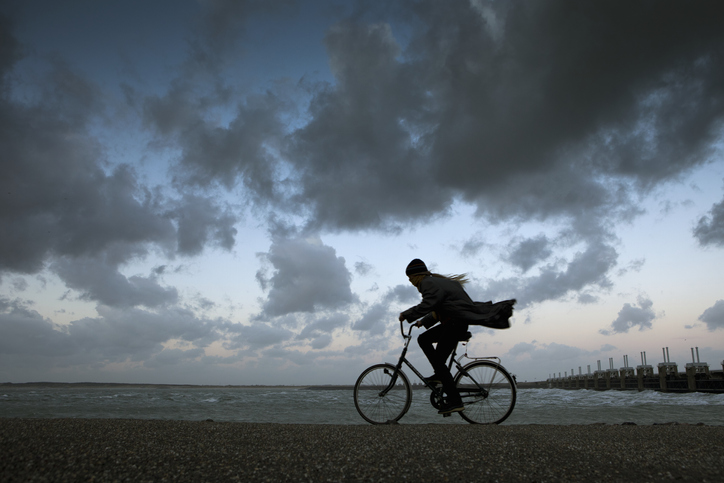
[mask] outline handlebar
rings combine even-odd
[[[416,324],[411,324],[407,335],[404,332],[403,320],[400,320],[400,328],[402,336],[402,337],[406,339],[411,338],[411,333],[413,328],[416,327]]]

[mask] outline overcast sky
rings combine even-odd
[[[694,346],[714,370],[724,361],[724,3],[717,1],[508,2],[479,0],[361,1],[170,0],[117,2],[4,0],[0,10],[0,382],[61,381],[215,384],[351,384],[370,363],[396,360],[402,345],[396,314],[421,300],[403,273],[410,259],[421,258],[437,273],[468,273],[474,300],[519,299],[511,329],[503,331],[474,328],[469,354],[496,356],[521,380],[540,380],[556,373],[623,365],[624,354],[635,367],[645,350],[648,364],[661,363],[663,346],[682,370]],[[423,373],[430,369],[416,344],[409,355]]]

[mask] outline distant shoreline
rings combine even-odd
[[[211,389],[224,388],[276,388],[299,389],[305,389],[311,386],[264,385],[206,385],[184,384],[165,384],[143,383],[107,383],[85,382],[42,382],[12,383],[6,382],[0,384],[0,388],[13,387],[39,387],[48,388],[59,387],[100,388],[207,388]]]
[[[352,390],[354,385],[206,385],[184,384],[163,384],[141,383],[108,383],[86,382],[37,382],[17,383],[5,382],[0,384],[0,388],[25,387],[50,388],[154,388],[158,389],[167,388],[185,388],[190,389],[195,388],[222,389],[227,388],[231,389],[236,388],[252,389],[256,388],[263,389],[284,389],[307,390]],[[545,382],[522,382],[517,384],[518,389],[547,388],[548,384]],[[413,389],[422,388],[422,385],[413,385]]]

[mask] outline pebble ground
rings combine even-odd
[[[229,481],[311,482],[364,481],[456,482],[671,481],[724,482],[724,426],[654,425],[578,425],[564,426],[542,425],[481,426],[467,425],[295,425],[192,421],[0,418],[0,482],[57,482],[92,481],[96,482]]]

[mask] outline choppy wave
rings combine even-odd
[[[94,388],[65,386],[45,388],[18,387],[0,388],[0,416],[5,417],[53,418],[115,418],[230,421],[274,423],[327,424],[365,424],[355,410],[351,389],[309,390],[302,388],[254,388],[158,387],[118,388],[110,387]],[[618,424],[625,422],[644,424],[676,422],[693,424],[724,425],[724,394],[690,393],[665,393],[654,391],[603,391],[547,389],[520,389],[514,412],[505,424],[585,424],[597,423]],[[415,389],[411,409],[400,422],[410,424],[434,423],[464,424],[460,417],[441,418],[429,404],[429,393],[423,389]]]

